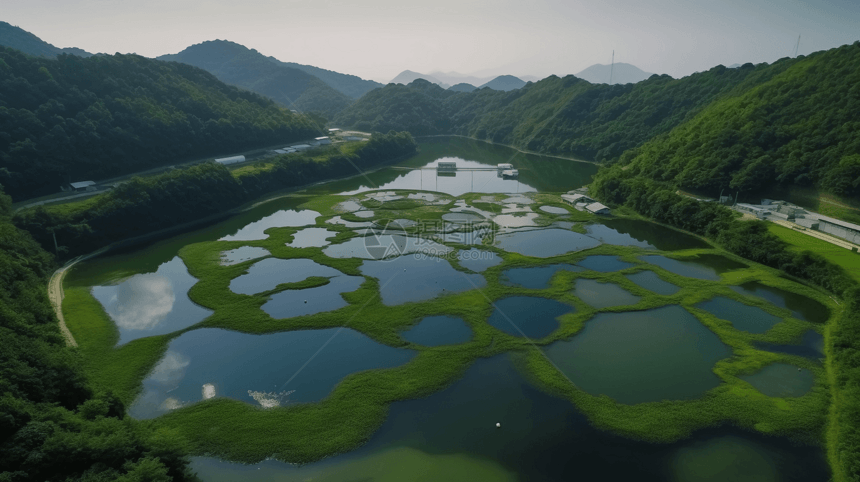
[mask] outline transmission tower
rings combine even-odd
[[[800,39],[801,41],[801,35],[799,35],[797,41],[794,53],[794,58],[796,58],[798,54]]]
[[[612,81],[614,68],[614,49],[612,52],[612,59],[610,73],[609,85],[612,85]]]

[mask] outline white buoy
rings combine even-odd
[[[497,428],[500,428],[501,426],[501,424],[497,422],[496,425]]]
[[[307,302],[307,300],[304,300],[305,305]]]

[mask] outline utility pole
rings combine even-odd
[[[609,85],[612,85],[612,81],[614,68],[614,49],[612,52],[612,59],[610,73]]]
[[[58,249],[58,245],[56,237],[55,230],[53,229],[51,229],[52,234],[55,247],[55,252],[57,256],[58,258],[59,256]]]
[[[722,204],[722,194],[724,190],[724,188],[722,188],[718,199],[718,203],[721,204]]]

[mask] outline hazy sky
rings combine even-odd
[[[793,54],[797,37],[801,34],[800,55],[860,40],[860,0],[510,0],[491,1],[441,0],[416,2],[408,0],[318,0],[306,1],[284,0],[1,0],[0,19],[18,26],[59,47],[79,47],[91,52],[133,52],[149,57],[178,52],[190,45],[213,39],[231,40],[282,60],[312,65],[386,82],[405,69],[426,73],[440,71],[489,76],[503,74],[544,76],[573,74],[595,63],[609,64],[613,48],[616,62],[629,62],[647,71],[680,77],[721,64],[770,62]]]

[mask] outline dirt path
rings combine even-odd
[[[80,256],[70,261],[65,265],[54,272],[49,281],[48,288],[48,296],[54,309],[56,315],[59,321],[59,325],[61,332],[66,340],[68,346],[75,347],[79,346],[65,323],[62,311],[62,301],[64,297],[63,284],[63,280],[67,272],[77,263],[98,255],[106,251],[107,247],[84,256]]]

